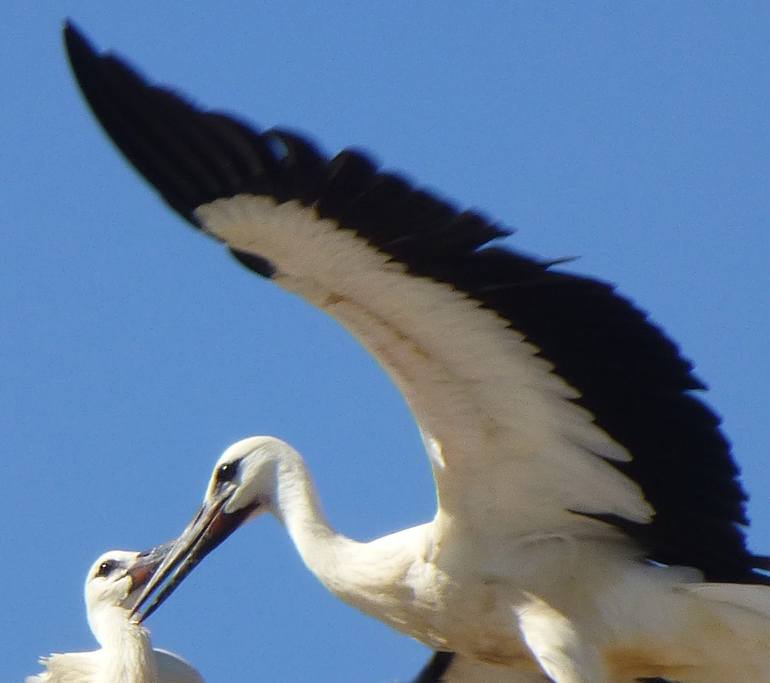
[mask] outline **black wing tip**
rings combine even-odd
[[[132,64],[111,51],[102,51],[96,48],[93,43],[80,28],[77,24],[67,18],[64,23],[63,34],[64,43],[69,63],[82,92],[90,106],[94,106],[90,92],[94,87],[94,81],[98,81],[100,77],[95,78],[96,74],[108,73],[113,78],[129,79],[150,87]]]
[[[81,41],[85,40],[83,33],[74,20],[68,17],[63,20],[63,34],[65,42],[69,47],[69,41],[77,40]]]
[[[161,195],[168,204],[187,221],[199,227],[192,211],[206,200],[219,195],[212,188],[219,180],[204,172],[195,176],[195,169],[199,169],[201,149],[196,129],[191,136],[188,124],[210,133],[199,121],[207,113],[167,87],[152,83],[127,60],[111,51],[99,51],[74,22],[66,19],[63,30],[64,45],[74,78],[86,103],[106,134],[136,169]],[[183,143],[177,145],[173,130],[175,126],[182,131]],[[211,128],[216,126],[212,117]]]
[[[78,65],[88,59],[92,59],[97,57],[97,52],[93,45],[76,23],[68,18],[64,20],[63,35],[64,43],[70,64],[76,73]]]
[[[68,17],[63,21],[63,34],[66,42],[69,44],[69,42],[74,40],[82,42],[87,42],[82,31],[76,23],[75,21]]]

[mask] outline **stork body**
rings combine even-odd
[[[450,651],[489,670],[483,681],[499,669],[501,676],[548,676],[558,683],[631,683],[639,678],[661,677],[686,683],[745,683],[770,680],[770,589],[765,587],[702,583],[702,573],[691,568],[659,566],[642,560],[638,548],[605,525],[606,534],[596,529],[519,536],[465,529],[441,509],[431,522],[364,543],[347,538],[330,527],[321,510],[311,478],[300,455],[287,443],[272,437],[250,437],[229,447],[216,464],[202,508],[144,591],[148,596],[170,571],[177,570],[159,598],[164,601],[192,567],[243,522],[268,511],[285,526],[305,564],[332,593],[366,613],[440,651]]]
[[[175,654],[152,647],[148,630],[129,616],[143,585],[159,563],[138,552],[110,551],[100,557],[89,570],[85,586],[85,598],[89,625],[101,649],[85,652],[54,654],[41,660],[47,671],[27,678],[25,683],[204,683],[195,669]]]
[[[554,266],[489,243],[507,233],[472,211],[461,212],[396,175],[379,171],[363,154],[346,151],[329,160],[304,138],[277,129],[260,133],[230,116],[199,110],[167,90],[150,85],[115,56],[99,54],[70,26],[65,35],[74,73],[95,115],[124,154],[182,217],[226,246],[243,265],[329,313],[361,341],[402,391],[420,427],[436,485],[438,509],[434,521],[365,544],[348,539],[328,527],[301,456],[283,441],[259,436],[236,443],[220,458],[201,510],[147,586],[138,606],[171,575],[145,618],[203,557],[248,518],[267,510],[282,520],[308,567],[340,598],[441,652],[420,681],[554,681],[558,683],[627,683],[641,677],[662,677],[686,683],[770,683],[770,601],[765,559],[748,552],[743,532],[745,495],[717,417],[694,394],[703,387],[676,346],[638,309],[604,282],[556,270]]]

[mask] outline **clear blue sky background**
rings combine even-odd
[[[332,522],[352,536],[368,538],[431,518],[434,502],[429,470],[408,411],[381,371],[333,321],[234,264],[216,243],[196,234],[165,208],[104,138],[75,90],[60,44],[61,20],[70,15],[98,44],[130,57],[149,77],[175,86],[201,103],[237,113],[263,126],[283,125],[308,133],[330,153],[350,144],[372,151],[380,161],[465,206],[476,207],[519,231],[509,244],[544,257],[581,256],[570,268],[616,282],[678,340],[712,389],[707,399],[722,414],[751,496],[753,549],[770,552],[770,360],[770,9],[766,3],[458,3],[254,2],[211,4],[196,2],[12,2],[0,7],[1,121],[0,395],[2,530],[0,545],[0,682],[16,682],[37,669],[37,655],[93,647],[82,606],[81,583],[88,565],[106,548],[144,548],[178,533],[196,508],[215,457],[229,442],[253,433],[274,433],[292,441],[308,458]],[[187,655],[212,683],[246,680],[383,682],[408,679],[428,657],[422,647],[334,600],[304,568],[277,524],[266,520],[240,531],[200,567],[150,623],[156,644]]]

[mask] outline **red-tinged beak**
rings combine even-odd
[[[136,621],[140,623],[149,617],[173,592],[183,580],[197,565],[201,560],[218,546],[242,524],[257,506],[248,506],[231,513],[224,512],[224,507],[236,488],[228,485],[209,500],[205,501],[193,519],[176,541],[157,547],[162,549],[162,560],[149,578],[132,611]],[[144,611],[139,611],[157,589],[158,592],[154,599]]]

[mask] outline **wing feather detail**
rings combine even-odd
[[[630,455],[594,424],[592,415],[573,401],[580,394],[552,371],[552,365],[538,355],[540,351],[494,312],[450,285],[414,275],[361,237],[293,200],[277,205],[272,198],[241,195],[199,207],[194,215],[204,229],[240,253],[252,253],[268,260],[274,267],[273,281],[336,317],[377,358],[403,393],[421,427],[440,445],[446,467],[434,471],[441,509],[470,528],[518,535],[586,527],[589,520],[572,512],[616,515],[638,523],[649,522],[652,512],[638,485],[606,462],[606,458],[628,461]]]

